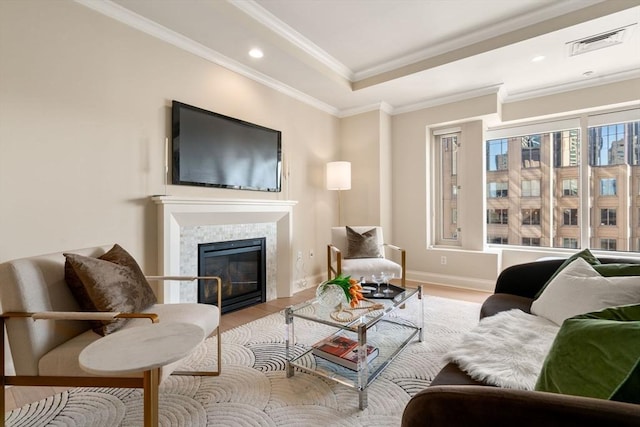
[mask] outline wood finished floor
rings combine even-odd
[[[298,293],[289,298],[281,298],[231,313],[226,314],[222,316],[221,325],[222,332],[250,322],[254,320],[279,311],[289,306],[312,298],[315,294],[315,289],[309,289]],[[59,387],[7,387],[5,394],[5,410],[10,411],[68,389]],[[423,284],[424,294],[481,303],[488,297],[491,293],[427,284]],[[407,286],[414,286],[416,282],[409,282]]]

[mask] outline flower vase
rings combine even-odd
[[[347,302],[344,290],[340,286],[333,284],[328,284],[324,282],[317,287],[316,292],[316,298],[319,304],[323,307],[331,309],[340,308],[341,304]]]

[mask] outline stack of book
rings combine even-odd
[[[317,356],[345,367],[352,370],[358,370],[358,350],[359,346],[357,341],[348,338],[344,336],[339,335],[330,337],[319,342],[313,346],[313,354]],[[367,364],[377,357],[379,352],[377,348],[367,344],[367,355],[366,359]]]

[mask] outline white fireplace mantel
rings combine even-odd
[[[293,296],[292,245],[292,226],[293,208],[297,201],[284,200],[193,198],[170,196],[153,196],[152,200],[158,205],[159,265],[160,274],[170,276],[180,275],[180,235],[181,227],[205,225],[220,225],[258,223],[275,223],[277,228],[277,298]],[[165,303],[180,302],[180,288],[178,283],[166,282],[159,289],[159,299]]]

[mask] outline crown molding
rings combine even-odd
[[[373,111],[381,111],[386,113],[390,115],[394,115],[395,111],[394,107],[383,101],[375,103],[347,109],[340,110],[338,117],[343,118],[357,115]]]
[[[226,0],[231,4],[299,48],[319,62],[326,66],[341,77],[349,81],[353,82],[410,65],[427,58],[441,54],[475,43],[479,40],[483,40],[502,35],[518,29],[524,26],[535,24],[562,14],[570,13],[585,6],[585,4],[591,5],[602,2],[604,0],[590,0],[570,1],[553,3],[530,13],[512,18],[462,36],[441,42],[438,46],[426,48],[414,53],[359,71],[355,72],[288,25],[272,14],[253,0]]]
[[[159,24],[135,13],[109,0],[73,0],[77,3],[172,45],[266,86],[283,94],[336,117],[341,118],[378,110],[394,115],[461,101],[490,94],[496,94],[499,104],[514,102],[612,83],[640,77],[640,68],[609,75],[594,77],[575,82],[518,92],[508,94],[502,83],[430,99],[415,103],[398,106],[393,106],[383,101],[376,103],[342,110],[330,105],[240,63]],[[232,4],[270,28],[274,28],[275,23],[268,21],[269,16],[275,18],[252,0],[248,1],[228,0]],[[323,62],[320,52],[312,53],[314,44],[310,44],[301,48],[341,76],[351,73],[353,78],[353,73],[337,61],[331,66],[332,58],[318,47],[319,51],[328,57],[327,62]],[[305,39],[292,29],[288,36],[283,36],[293,43],[304,44]],[[286,31],[283,23],[279,31]],[[600,1],[588,0],[593,4]],[[551,8],[544,8],[547,12]],[[344,67],[341,71],[340,66]]]
[[[380,104],[380,110],[390,115],[392,115],[394,114],[394,110],[393,106],[384,101],[383,100]]]
[[[524,41],[549,32],[558,30],[637,6],[637,0],[604,1],[598,0],[588,0],[589,6],[580,8],[536,23],[530,23],[514,30],[477,41],[465,46],[454,48],[438,55],[433,55],[404,66],[397,66],[393,69],[370,76],[355,80],[352,84],[353,90],[359,90],[403,77],[463,59]],[[567,5],[577,4],[573,1]]]
[[[338,109],[270,77],[225,56],[207,47],[161,25],[137,14],[109,0],[74,0],[75,2],[145,33],[227,69],[237,73],[320,110],[336,116],[340,113]]]
[[[602,2],[602,0],[583,0],[579,2],[575,1],[555,2],[535,11],[508,19],[458,37],[442,41],[436,46],[431,46],[408,55],[359,71],[354,74],[353,81],[357,81],[408,66],[420,61],[464,47],[485,40],[504,35],[524,27],[536,24],[563,14],[571,13],[580,8]]]
[[[510,93],[503,96],[503,103],[510,103],[562,93],[577,90],[589,88],[639,78],[640,78],[640,68],[606,75],[598,76],[582,80],[583,81],[572,82],[524,91]]]
[[[305,52],[316,60],[324,65],[341,77],[351,82],[354,78],[353,71],[308,39],[272,14],[253,0],[226,0],[231,4]]]
[[[498,84],[488,86],[451,94],[445,96],[428,99],[420,102],[397,107],[394,108],[394,114],[400,114],[438,106],[467,100],[470,99],[488,95],[500,95],[503,85],[502,83]]]
[[[617,73],[596,77],[577,82],[573,82],[525,91],[509,93],[503,84],[499,84],[475,89],[467,91],[430,99],[417,103],[400,106],[392,107],[392,114],[395,115],[462,101],[486,95],[496,94],[498,103],[504,104],[527,100],[577,90],[590,88],[633,79],[640,78],[640,69],[633,69]],[[339,116],[343,116],[346,112],[343,110]]]

